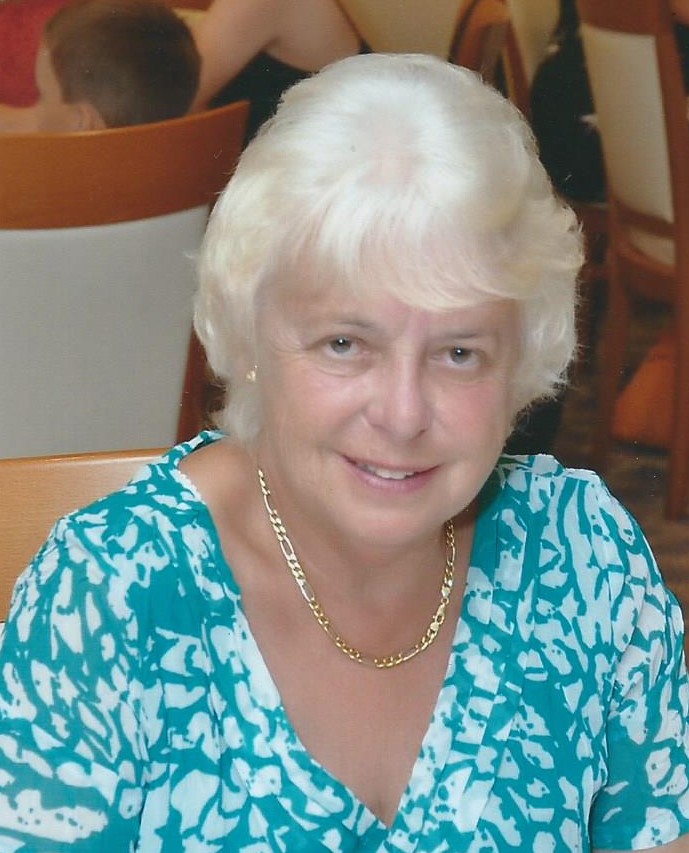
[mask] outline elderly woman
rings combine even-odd
[[[515,414],[559,384],[573,350],[574,285],[582,250],[573,214],[555,199],[525,124],[513,107],[471,73],[428,57],[368,55],[345,60],[289,90],[276,117],[250,145],[213,216],[202,253],[197,327],[216,372],[230,384],[222,427],[174,449],[123,490],[60,521],[16,590],[0,656],[0,850],[7,851],[376,851],[583,851],[593,849],[689,849],[688,694],[679,611],[636,524],[593,473],[567,470],[550,457],[500,457]]]

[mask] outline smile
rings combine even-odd
[[[383,479],[398,480],[402,480],[413,476],[418,472],[414,471],[404,471],[381,468],[362,463],[357,465],[359,469],[375,475]]]

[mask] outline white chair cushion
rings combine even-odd
[[[654,44],[650,37],[609,32],[584,25],[587,64],[593,79],[598,78],[598,85],[594,85],[594,96],[605,155],[608,182],[620,199],[635,210],[672,222],[673,214],[670,175],[665,138],[661,95]],[[634,102],[624,104],[619,97],[619,91],[634,91]]]

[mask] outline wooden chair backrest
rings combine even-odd
[[[58,134],[0,135],[0,229],[42,229],[89,226],[144,219],[210,204],[230,177],[243,143],[248,105],[243,102],[163,122],[79,133]]]
[[[530,112],[530,90],[536,70],[545,55],[547,46],[557,24],[559,16],[559,0],[507,0],[507,5],[510,11],[510,19],[503,58],[507,92],[511,99],[527,117]]]
[[[689,184],[689,128],[687,121],[686,103],[672,17],[667,3],[662,0],[627,0],[622,4],[599,3],[582,0],[578,4],[582,25],[581,30],[605,159],[609,195],[616,205],[655,219],[670,224],[676,216],[689,216],[686,188]]]
[[[11,459],[0,459],[0,622],[6,617],[12,590],[17,578],[46,538],[52,526],[59,517],[123,486],[141,466],[156,458],[162,450],[143,450]]]
[[[450,58],[454,63],[471,69],[479,73],[487,82],[494,83],[499,60],[504,48],[510,21],[510,12],[503,0],[468,0],[462,9],[453,41]]]
[[[159,123],[77,134],[0,135],[0,295],[0,456],[30,456],[171,444],[199,430],[203,408],[205,355],[191,336],[192,304],[196,281],[193,257],[200,247],[210,206],[227,183],[243,145],[249,104],[237,103],[222,108]]]

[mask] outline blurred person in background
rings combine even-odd
[[[187,113],[197,90],[200,70],[200,58],[189,28],[169,7],[156,0],[78,0],[59,10],[46,24],[36,57],[35,74],[39,97],[31,107],[0,106],[0,132],[70,132],[94,130],[160,121],[181,116]]]
[[[337,0],[214,0],[210,8],[191,24],[202,59],[201,79],[195,103],[196,108],[222,105],[239,100],[250,100],[251,108],[247,130],[247,140],[253,136],[260,125],[274,112],[281,95],[288,87],[334,61],[367,49]]]

